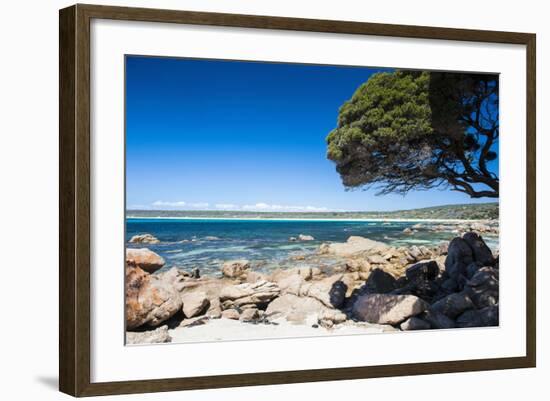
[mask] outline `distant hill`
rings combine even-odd
[[[376,219],[447,219],[470,220],[489,220],[498,219],[499,213],[499,203],[495,203],[450,205],[386,212],[291,212],[260,212],[238,211],[208,211],[186,210],[177,211],[173,210],[127,210],[127,217],[143,218],[156,217],[227,218],[276,218],[289,219],[294,218],[329,219],[367,219],[371,218]]]

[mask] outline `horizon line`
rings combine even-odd
[[[405,209],[381,210],[349,210],[345,211],[341,210],[311,211],[267,211],[228,209],[148,209],[138,208],[132,209],[126,207],[125,212],[193,212],[234,212],[245,213],[268,214],[316,214],[339,213],[387,213],[400,212],[447,207],[473,206],[494,205],[499,205],[499,201],[489,201],[491,202],[471,203],[445,204],[433,206],[428,206],[415,208]]]

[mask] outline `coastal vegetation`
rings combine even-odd
[[[389,211],[334,212],[262,212],[240,211],[182,210],[127,210],[127,217],[134,218],[144,218],[167,217],[182,218],[186,217],[195,218],[237,218],[247,219],[251,218],[266,219],[382,219],[403,219],[416,220],[431,219],[436,220],[440,219],[463,220],[497,220],[499,213],[499,205],[496,201],[491,203],[448,205],[407,210]]]
[[[378,189],[380,194],[399,193],[443,187],[468,194],[472,198],[499,198],[499,177],[488,165],[499,156],[496,150],[499,134],[498,95],[499,91],[498,76],[486,74],[465,74],[440,72],[396,71],[375,74],[356,90],[352,98],[341,106],[336,127],[327,137],[327,157],[334,162],[346,188],[371,187]]]

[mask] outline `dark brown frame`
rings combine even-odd
[[[536,269],[535,265],[536,237],[536,130],[536,34],[352,22],[244,15],[86,5],[79,4],[60,10],[59,18],[60,95],[59,112],[60,133],[59,212],[60,235],[59,350],[59,387],[61,391],[74,396],[85,396],[213,388],[382,377],[536,367]],[[91,18],[285,30],[465,41],[517,44],[526,46],[527,86],[527,217],[527,249],[526,356],[519,357],[374,366],[207,376],[202,377],[90,383],[90,94],[90,22]]]

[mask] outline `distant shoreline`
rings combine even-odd
[[[330,222],[334,221],[351,222],[429,222],[452,223],[474,222],[497,221],[496,219],[437,219],[415,218],[297,218],[288,217],[284,218],[260,217],[214,217],[168,216],[126,216],[126,219],[157,220],[230,220],[253,221],[307,221]]]

